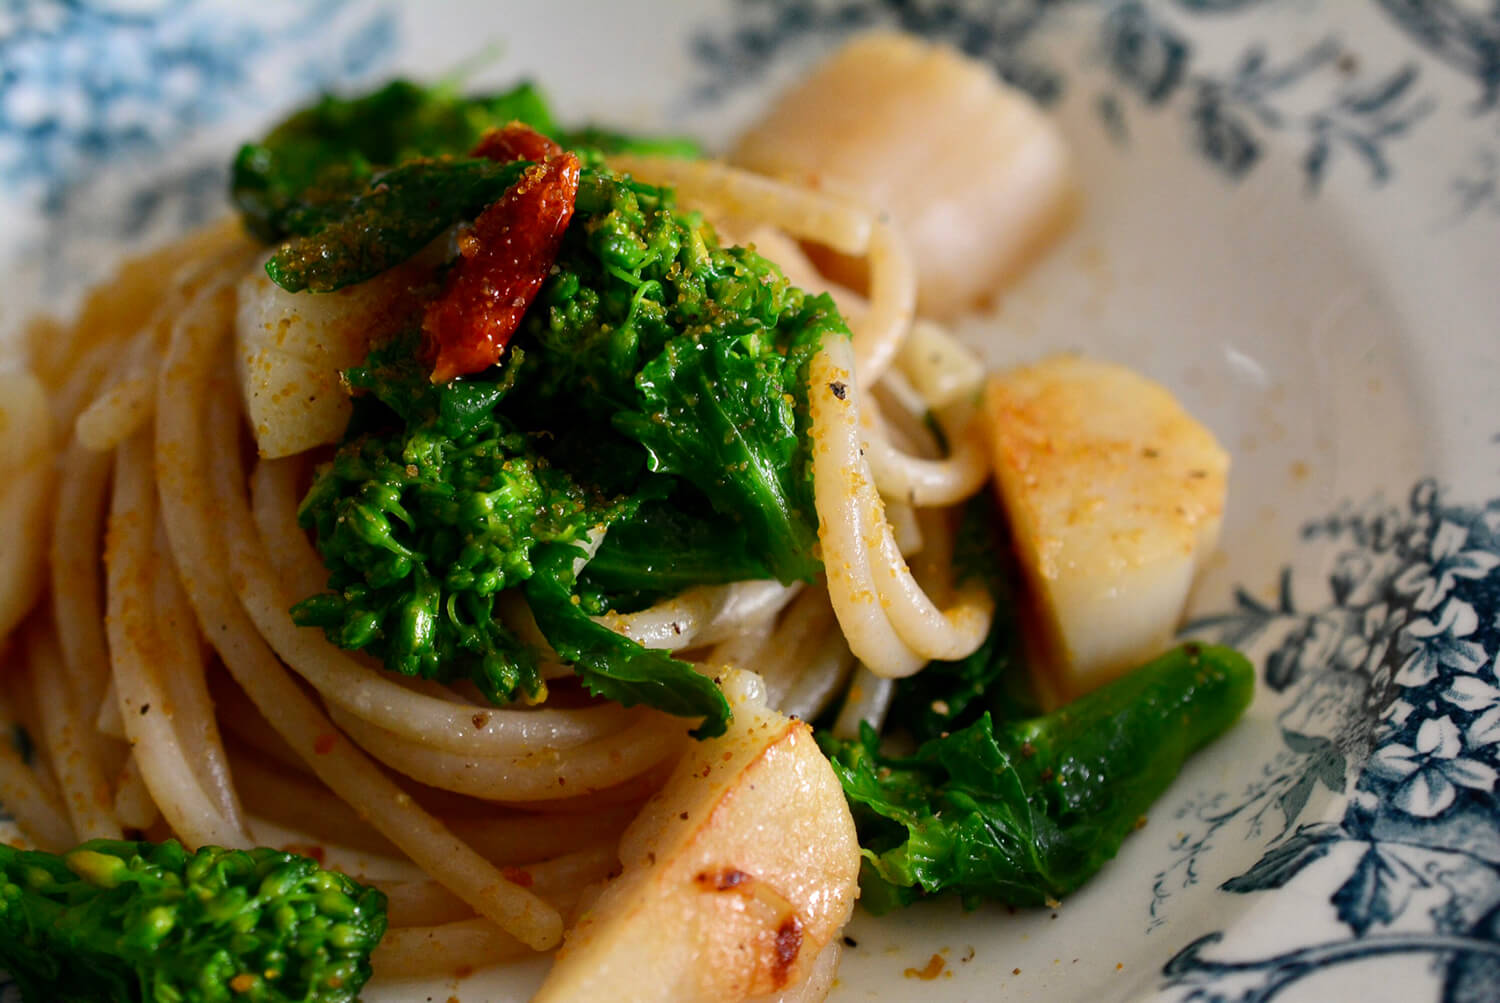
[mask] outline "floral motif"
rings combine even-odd
[[[1148,15],[1140,3],[1124,3],[1104,18],[1101,36],[1102,47],[1117,78],[1149,103],[1160,103],[1174,92],[1187,68],[1192,47],[1183,37],[1169,30]]]
[[[1319,188],[1334,152],[1346,149],[1364,162],[1373,181],[1383,183],[1391,171],[1386,145],[1404,135],[1435,108],[1432,100],[1415,94],[1420,70],[1410,62],[1366,85],[1349,82],[1343,68],[1353,64],[1352,52],[1339,38],[1327,37],[1289,58],[1276,60],[1265,46],[1251,45],[1228,73],[1185,72],[1191,50],[1189,44],[1147,10],[1145,3],[1132,2],[1121,5],[1105,19],[1103,38],[1118,80],[1143,96],[1148,105],[1163,105],[1180,84],[1190,92],[1188,115],[1195,141],[1205,158],[1233,179],[1244,176],[1260,160],[1268,133],[1300,134],[1306,143],[1301,165],[1311,190]]]
[[[905,0],[741,0],[733,9],[731,20],[694,33],[690,49],[705,73],[692,95],[696,101],[717,101],[737,87],[760,80],[773,64],[786,58],[790,50],[814,40],[838,39],[872,27],[893,28],[945,41],[971,55],[994,65],[1001,77],[1046,104],[1060,96],[1063,82],[1060,71],[1033,56],[1024,45],[1045,28],[1061,8],[1080,4],[1084,0],[953,0],[936,4]]]
[[[1467,168],[1456,175],[1450,184],[1455,210],[1455,218],[1463,219],[1487,210],[1491,216],[1500,217],[1500,154],[1495,149],[1483,147],[1476,150]]]
[[[1268,0],[1176,0],[1178,5],[1197,12],[1222,13],[1236,12],[1242,9],[1265,3]]]
[[[1470,604],[1454,598],[1446,603],[1436,619],[1428,617],[1414,618],[1407,627],[1406,638],[1412,651],[1396,677],[1397,684],[1406,687],[1424,686],[1438,679],[1445,667],[1458,672],[1472,672],[1484,662],[1486,655],[1483,646],[1469,639],[1479,626],[1478,615]]]
[[[1252,839],[1272,802],[1280,809],[1283,827],[1254,867],[1221,886],[1238,895],[1280,889],[1312,870],[1337,884],[1329,900],[1350,938],[1249,960],[1224,960],[1206,955],[1226,938],[1213,933],[1185,947],[1164,969],[1167,990],[1181,990],[1183,1000],[1266,1001],[1319,966],[1346,964],[1384,953],[1431,953],[1443,971],[1443,1000],[1491,998],[1500,969],[1500,809],[1494,793],[1500,770],[1500,543],[1500,499],[1478,508],[1446,504],[1434,482],[1418,483],[1402,509],[1377,499],[1363,506],[1348,506],[1304,529],[1306,539],[1336,545],[1326,606],[1300,613],[1287,574],[1279,603],[1270,608],[1241,596],[1239,610],[1201,622],[1200,627],[1245,639],[1283,629],[1283,640],[1266,663],[1267,683],[1292,698],[1278,719],[1287,750],[1267,767],[1269,779],[1237,801],[1191,812],[1208,835],[1179,839],[1172,849],[1181,856],[1158,877],[1196,867],[1197,846],[1230,823],[1243,823]],[[1297,825],[1311,777],[1332,757],[1341,764],[1364,763],[1338,822]],[[1159,889],[1151,904],[1151,923],[1158,924],[1164,896]],[[1342,795],[1342,772],[1327,787]]]
[[[1463,5],[1457,0],[1378,0],[1379,6],[1413,39],[1446,63],[1474,77],[1481,87],[1479,110],[1493,107],[1500,98],[1500,8],[1490,3],[1488,11],[1472,9],[1477,5]]]
[[[1206,81],[1198,85],[1191,115],[1199,148],[1207,160],[1217,166],[1230,178],[1239,178],[1246,174],[1261,156],[1261,145],[1244,115],[1234,109],[1222,85]]]
[[[728,21],[695,33],[691,49],[703,73],[691,96],[698,103],[719,101],[737,87],[760,80],[770,66],[811,41],[837,39],[873,26],[895,27],[940,39],[994,65],[999,75],[1046,105],[1072,87],[1091,87],[1098,119],[1114,142],[1126,144],[1131,134],[1127,97],[1152,114],[1170,110],[1182,115],[1191,141],[1204,160],[1232,181],[1246,177],[1263,162],[1270,147],[1288,142],[1301,148],[1300,164],[1308,193],[1317,194],[1338,162],[1357,162],[1372,185],[1385,185],[1395,172],[1394,146],[1419,130],[1438,108],[1420,64],[1412,59],[1385,66],[1363,66],[1364,39],[1331,33],[1298,49],[1251,43],[1226,67],[1204,58],[1193,38],[1193,19],[1243,14],[1266,0],[1032,0],[925,2],[918,0],[738,0]],[[1480,78],[1489,105],[1500,82],[1500,17],[1459,12],[1452,0],[1380,0],[1390,22],[1432,54]],[[1462,221],[1486,204],[1500,211],[1493,150],[1479,152],[1475,170],[1451,182]],[[1094,32],[1096,57],[1082,68],[1056,66],[1045,39],[1062,23]],[[1099,81],[1090,66],[1103,66],[1108,79]]]
[[[163,147],[235,110],[264,106],[282,94],[299,94],[369,70],[394,45],[394,21],[387,11],[345,13],[349,0],[321,0],[307,5],[247,5],[228,12],[185,0],[119,4],[42,1],[10,4],[0,25],[0,182],[28,203],[41,202],[51,213],[63,212],[70,188],[92,168]]]
[[[1459,677],[1453,680],[1448,689],[1441,694],[1442,699],[1461,710],[1474,716],[1466,732],[1466,742],[1474,748],[1500,743],[1500,688],[1478,675]],[[1500,655],[1496,655],[1495,661],[1490,664],[1489,675],[1493,678],[1500,677]]]
[[[1418,729],[1414,749],[1396,741],[1377,749],[1365,767],[1373,777],[1395,784],[1393,804],[1402,811],[1417,818],[1432,818],[1440,815],[1453,805],[1459,787],[1482,791],[1492,790],[1498,776],[1495,769],[1484,763],[1458,757],[1464,746],[1458,728],[1448,716],[1424,719]]]
[[[1419,610],[1432,610],[1446,597],[1460,578],[1483,579],[1500,564],[1500,555],[1477,549],[1464,549],[1469,536],[1466,528],[1445,521],[1432,538],[1430,561],[1409,565],[1395,580],[1396,589],[1405,594],[1416,593],[1415,608]]]

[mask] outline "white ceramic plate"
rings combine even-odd
[[[396,72],[432,77],[485,54],[476,88],[530,75],[545,85],[563,118],[691,133],[720,145],[783,83],[854,29],[895,24],[960,44],[1043,101],[1058,117],[1081,162],[1087,205],[1079,227],[988,316],[962,331],[996,363],[1066,346],[1128,362],[1170,385],[1227,442],[1236,459],[1223,550],[1195,594],[1202,631],[1249,647],[1261,667],[1261,691],[1243,724],[1194,761],[1107,871],[1053,914],[935,905],[883,920],[855,919],[835,1000],[1124,999],[1500,999],[1500,664],[1500,159],[1500,9],[1487,0],[1170,0],[1082,3],[1051,0],[747,0],[726,3],[368,4],[23,3],[0,3],[1,329],[9,333],[38,305],[58,306],[111,260],[222,211],[223,167],[234,144],[324,85],[367,83]],[[370,989],[372,1000],[521,999],[542,970],[535,966],[490,977]],[[927,982],[915,975],[937,954],[942,968]]]

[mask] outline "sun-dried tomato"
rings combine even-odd
[[[522,160],[542,162],[562,154],[564,149],[553,141],[525,124],[518,122],[512,122],[505,126],[487,131],[470,153],[471,157],[488,159],[501,163]]]
[[[550,271],[574,209],[580,173],[578,158],[527,127],[514,124],[487,134],[474,153],[497,160],[534,159],[545,153],[546,159],[529,167],[519,181],[477,218],[471,230],[460,239],[460,258],[450,273],[444,291],[426,310],[422,327],[436,356],[431,379],[437,384],[496,364]]]

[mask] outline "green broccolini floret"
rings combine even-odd
[[[527,438],[493,409],[510,389],[520,351],[496,380],[470,380],[447,387],[431,387],[409,338],[374,351],[367,364],[345,374],[351,385],[367,393],[362,418],[378,422],[380,404],[400,423],[385,429],[362,429],[358,416],[345,443],[303,501],[299,514],[304,527],[314,530],[330,575],[328,592],[299,603],[292,612],[298,624],[322,627],[340,647],[366,650],[394,671],[441,681],[469,678],[491,702],[537,701],[546,696],[535,654],[496,618],[493,603],[497,593],[532,576],[531,551],[543,543],[582,540],[594,522],[607,519],[612,505],[590,495],[563,471],[549,465],[530,448]]]
[[[557,271],[523,322],[517,344],[530,350],[517,386],[522,409],[559,438],[578,434],[582,418],[644,447],[647,470],[687,481],[728,532],[744,534],[748,553],[782,581],[810,580],[821,568],[814,554],[817,520],[813,510],[806,396],[807,365],[826,337],[848,337],[848,330],[828,296],[809,296],[789,283],[774,264],[747,247],[722,247],[699,214],[676,211],[669,194],[601,171],[586,171],[579,191],[577,214],[557,264]]]
[[[958,894],[970,907],[987,899],[1036,907],[1069,895],[1102,867],[1179,772],[1189,756],[1230,728],[1250,701],[1255,670],[1243,656],[1228,648],[1188,643],[1050,714],[997,725],[987,710],[972,725],[925,741],[912,757],[883,756],[876,733],[866,725],[857,741],[842,741],[825,734],[819,737],[854,809],[862,846],[861,903],[877,915],[931,894]]]
[[[468,96],[447,87],[428,88],[400,78],[355,99],[328,95],[288,117],[258,142],[242,146],[231,168],[231,196],[251,232],[267,243],[315,230],[327,217],[326,208],[377,184],[383,172],[397,165],[463,155],[473,148],[486,130],[519,121],[569,147],[613,153],[630,152],[692,157],[700,153],[696,144],[686,139],[635,137],[595,127],[569,132],[558,127],[541,92],[528,81],[500,93]],[[414,191],[410,203],[420,204]]]
[[[1105,866],[1194,752],[1229,729],[1252,697],[1253,669],[1244,657],[1226,647],[1186,644],[1064,707],[1043,715],[1025,663],[1020,624],[1019,568],[1015,566],[1004,517],[986,491],[965,504],[955,545],[954,564],[960,578],[979,577],[996,599],[996,614],[986,640],[966,659],[930,662],[922,671],[898,682],[886,731],[903,730],[920,744],[913,756],[883,754],[880,736],[866,726],[854,742],[818,734],[853,807],[862,846],[861,903],[877,915],[933,895],[952,894],[971,907],[985,900],[1035,907],[1064,898]]]
[[[14,976],[26,1000],[51,1003],[131,1003],[138,1001],[284,1003],[340,1003],[355,1000],[371,973],[369,957],[386,930],[385,896],[305,857],[266,848],[239,851],[205,846],[191,853],[175,841],[160,843],[96,840],[59,855],[0,846],[0,968]]]
[[[632,606],[736,570],[789,581],[811,579],[819,570],[807,440],[806,367],[825,336],[849,336],[829,298],[808,296],[790,285],[775,266],[748,248],[722,247],[700,215],[677,210],[670,192],[612,173],[597,156],[586,156],[573,218],[549,278],[527,312],[502,364],[475,376],[431,386],[416,332],[374,349],[366,363],[344,374],[360,397],[344,441],[305,499],[300,513],[330,571],[328,591],[296,605],[293,617],[347,648],[367,651],[395,671],[446,681],[469,679],[494,704],[544,697],[537,656],[501,619],[495,602],[500,592],[521,585],[548,642],[598,695],[706,719],[698,734],[717,734],[729,717],[722,693],[687,664],[608,633],[587,615]],[[452,156],[375,170],[368,187],[341,197],[292,199],[279,216],[293,237],[272,258],[268,273],[288,289],[335,289],[396,263],[445,228],[473,217],[510,166]],[[574,561],[590,531],[620,529],[620,544],[604,543],[599,576],[575,582]],[[699,567],[716,566],[700,581],[685,581],[675,555],[688,546]],[[638,575],[610,577],[622,554],[645,562]],[[669,524],[689,530],[683,544],[651,530]]]

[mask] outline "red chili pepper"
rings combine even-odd
[[[497,362],[550,271],[574,209],[580,173],[578,158],[526,127],[514,124],[487,134],[474,153],[498,160],[512,160],[520,150],[531,160],[533,154],[550,151],[547,159],[528,168],[519,181],[479,216],[470,232],[460,239],[460,259],[450,273],[443,294],[426,309],[422,330],[436,350],[431,382],[444,383],[458,376],[481,371]]]

